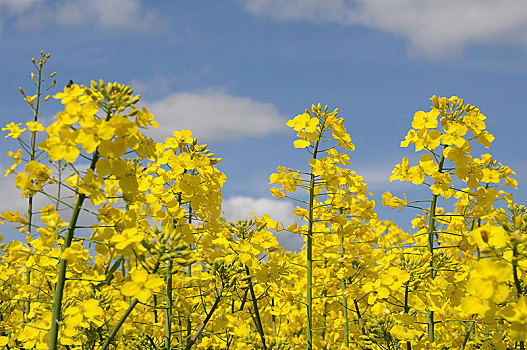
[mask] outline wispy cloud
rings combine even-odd
[[[486,45],[507,44],[524,46],[527,42],[527,3],[523,0],[438,0],[434,1],[410,0],[291,0],[287,1],[275,0],[237,0],[250,13],[279,20],[302,20],[319,23],[335,23],[343,25],[360,25],[381,30],[401,36],[407,39],[410,49],[416,49],[431,57],[439,57],[461,54],[468,45]]]
[[[135,79],[131,81],[129,85],[134,89],[134,93],[142,94],[147,93],[152,96],[159,95],[163,96],[168,94],[172,92],[176,83],[178,79],[173,76],[156,76],[147,79],[139,80]]]
[[[2,193],[3,200],[0,201],[0,212],[7,210],[12,210],[10,211],[19,210],[21,213],[27,211],[27,206],[28,200],[20,197],[22,192],[15,186],[15,175],[9,175],[6,177],[2,176],[6,173],[6,167],[0,167],[0,193]]]
[[[37,31],[47,27],[57,27],[71,29],[91,28],[102,31],[121,29],[131,30],[137,32],[158,28],[164,21],[162,15],[146,6],[139,0],[67,0],[55,1],[33,0],[0,0],[0,21],[10,20],[21,30]]]
[[[250,219],[254,217],[249,213],[253,211],[255,215],[260,216],[267,213],[272,219],[282,223],[286,227],[294,223],[301,224],[300,220],[292,214],[295,206],[291,201],[262,197],[258,198],[246,196],[234,196],[223,201],[222,206],[225,218],[229,221],[234,221],[245,218]],[[283,247],[288,250],[299,251],[304,243],[302,238],[289,232],[283,231],[274,233],[278,240]]]
[[[26,216],[28,209],[28,198],[21,198],[22,191],[17,188],[15,184],[16,175],[12,174],[4,178],[6,168],[0,165],[0,192],[4,199],[0,201],[0,214],[8,210],[13,212],[18,210],[21,215]],[[46,184],[44,190],[47,194],[39,193],[33,197],[33,214],[32,225],[42,227],[43,223],[40,217],[40,212],[43,207],[50,204],[56,207],[56,197],[58,190],[58,186],[51,184]],[[72,192],[63,187],[61,189],[61,204],[59,205],[61,218],[64,222],[68,222],[71,217],[75,199]],[[87,227],[97,222],[96,217],[92,214],[97,212],[97,207],[91,204],[90,200],[86,200],[83,205],[84,210],[82,211],[78,220],[78,225]],[[24,235],[12,228],[19,225],[4,221],[4,225],[0,225],[0,235],[5,236],[5,241],[16,240],[24,240]],[[76,234],[77,236],[88,237],[91,233],[91,229],[78,229]],[[90,164],[76,164],[75,168],[82,173],[86,171]],[[68,168],[63,175],[70,176],[74,173]],[[23,165],[21,164],[17,167],[17,171],[23,171]],[[122,202],[117,205],[123,209]],[[35,227],[32,235],[37,234]]]
[[[366,184],[371,187],[382,185],[386,185],[389,181],[389,177],[391,174],[391,169],[385,168],[360,167],[354,169],[358,175],[362,176]]]
[[[253,211],[255,215],[260,216],[264,214],[268,214],[272,218],[277,221],[281,222],[285,225],[290,225],[297,222],[296,218],[293,214],[294,206],[291,201],[262,197],[258,198],[247,196],[233,196],[222,202],[222,206],[225,218],[229,221],[234,221],[245,218],[250,219],[254,217],[249,213]]]
[[[25,11],[29,8],[42,1],[40,0],[0,0],[0,9],[2,13],[12,15],[21,13]]]
[[[152,102],[144,102],[160,125],[160,129],[149,129],[148,134],[159,140],[171,135],[172,131],[177,130],[188,129],[192,131],[193,135],[202,141],[233,140],[249,137],[262,137],[272,133],[283,132],[286,117],[281,116],[273,104],[258,101],[245,97],[233,96],[220,89],[210,89],[194,93],[185,92],[181,93],[174,93],[160,100]]]

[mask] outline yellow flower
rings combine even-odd
[[[478,142],[483,145],[487,148],[489,148],[491,143],[495,140],[495,137],[487,131],[483,131],[483,132],[474,136],[474,139]]]
[[[156,128],[159,128],[159,124],[154,119],[153,115],[144,107],[139,111],[134,107],[133,106],[132,111],[137,111],[135,123],[142,128],[147,128],[149,124],[150,125]]]
[[[463,147],[466,141],[463,136],[467,133],[468,129],[467,127],[459,123],[455,122],[447,121],[443,118],[442,120],[443,127],[446,133],[441,136],[441,141],[446,145],[455,145],[458,147]]]
[[[10,123],[5,125],[7,126],[1,129],[4,131],[9,131],[9,133],[5,138],[11,137],[13,139],[17,139],[22,135],[20,134],[27,129],[23,128],[25,129],[20,129],[20,127],[19,127],[21,124],[22,123],[16,124],[13,122]]]
[[[355,150],[355,146],[352,142],[351,137],[347,132],[346,129],[343,124],[343,119],[341,118],[337,120],[341,121],[340,122],[333,125],[332,131],[332,135],[335,140],[337,140],[338,145],[343,149],[351,151]]]
[[[19,212],[18,210],[12,211],[10,211],[8,210],[1,214],[3,214],[3,218],[8,221],[10,222],[14,222],[19,223],[26,225],[28,222],[28,220],[22,217]]]
[[[523,341],[527,340],[527,296],[521,296],[517,303],[507,305],[502,312],[505,319],[511,323],[509,330],[511,338],[515,341]]]
[[[486,125],[484,121],[486,118],[484,115],[479,112],[479,110],[475,110],[467,114],[463,119],[464,124],[476,135],[478,135],[482,133],[482,132],[486,127]]]
[[[315,132],[317,127],[319,123],[319,119],[315,117],[316,118],[311,118],[308,112],[300,114],[291,120],[287,121],[287,126],[292,127],[295,131],[299,131],[304,130],[309,133]]]
[[[281,184],[283,190],[290,192],[296,191],[296,187],[302,183],[302,179],[300,177],[298,172],[288,171],[284,166],[279,166],[278,169],[279,173],[274,173],[270,175],[270,184]]]
[[[392,195],[391,193],[387,191],[387,192],[383,193],[382,198],[382,202],[383,206],[388,206],[394,209],[401,208],[397,211],[400,211],[405,207],[408,205],[407,199],[405,194],[403,194],[404,196],[404,200]]]
[[[31,122],[26,122],[26,126],[28,127],[29,131],[33,132],[44,131],[45,129],[43,125],[38,122],[34,121],[29,121]]]
[[[404,157],[403,158],[401,164],[397,164],[392,171],[392,174],[389,179],[391,183],[392,180],[409,181],[409,162],[408,158]]]
[[[311,143],[309,141],[300,139],[301,140],[295,140],[293,144],[295,148],[304,148],[308,147]]]
[[[476,189],[480,182],[483,177],[483,172],[474,162],[470,162],[465,164],[462,166],[457,167],[454,173],[459,179],[466,181],[467,185],[472,189]]]
[[[46,182],[51,174],[51,169],[44,165],[35,161],[29,161],[25,166],[25,168],[29,175],[29,179],[36,180],[40,183]]]
[[[114,244],[116,249],[121,251],[126,249],[129,245],[136,244],[142,241],[144,237],[137,229],[136,227],[130,227],[132,228],[127,228],[123,230],[121,234],[115,235],[111,238],[111,243]]]
[[[72,87],[65,87],[63,93],[58,93],[52,97],[56,99],[61,99],[62,104],[66,105],[68,103],[72,101],[78,101],[80,97],[84,93],[83,89],[80,88],[78,84],[74,84],[70,86]]]
[[[72,138],[73,134],[72,130],[60,130],[60,137],[50,137],[42,141],[38,146],[42,150],[46,151],[52,160],[57,161],[63,159],[68,163],[72,163],[76,160],[80,153],[79,149],[75,145]],[[48,133],[50,132],[50,128],[48,128]]]
[[[6,176],[9,174],[15,173],[15,169],[18,164],[20,164],[21,160],[21,155],[22,157],[23,153],[22,149],[18,149],[16,153],[11,151],[9,151],[7,155],[13,159],[14,163],[6,169],[6,172],[4,176]]]
[[[81,185],[78,187],[80,192],[84,194],[89,195],[89,198],[93,205],[98,205],[106,202],[106,198],[103,191],[100,189],[103,184],[103,179],[99,176],[95,176],[93,169],[88,169],[86,174]]]
[[[486,225],[477,228],[471,232],[471,235],[478,246],[482,251],[487,251],[491,249],[500,249],[506,247],[508,244],[510,239],[507,233],[504,228],[500,226],[490,225]]]
[[[439,115],[439,110],[433,109],[427,113],[423,111],[419,111],[414,114],[414,119],[411,126],[415,129],[424,129],[422,128],[430,129],[437,128],[438,124],[438,120],[437,119]]]
[[[405,140],[401,141],[400,143],[400,147],[408,147],[410,143],[415,143],[419,138],[415,130],[414,129],[410,129],[405,137]]]
[[[77,305],[66,309],[64,314],[67,320],[65,323],[68,328],[80,326],[80,327],[87,328],[89,327],[91,322],[97,326],[101,326],[104,322],[103,320],[104,316],[104,310],[99,306],[99,301],[95,299],[87,299],[89,300],[84,300]]]
[[[423,149],[428,149],[426,150],[432,151],[436,149],[441,143],[441,135],[442,135],[440,131],[436,129],[429,130],[425,129],[422,129],[417,131],[417,138],[414,143],[416,148],[415,151],[417,152]]]
[[[437,164],[434,159],[428,154],[424,154],[421,158],[419,162],[419,165],[425,174],[431,176],[437,172],[438,172],[439,168]]]
[[[431,175],[435,182],[430,188],[435,195],[439,195],[446,199],[454,195],[454,190],[450,186],[452,181],[449,173],[438,173],[440,172]]]
[[[42,188],[38,184],[33,182],[27,173],[22,172],[18,174],[17,175],[15,179],[15,186],[22,191],[23,191],[23,193],[20,197],[26,198],[31,195],[31,192],[35,192],[41,189]]]
[[[133,297],[138,299],[141,303],[146,303],[152,294],[152,290],[156,289],[164,284],[163,279],[156,275],[152,275],[143,269],[134,269],[131,273],[131,281],[126,282],[121,289],[121,293],[125,296]]]

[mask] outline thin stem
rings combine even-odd
[[[428,235],[428,243],[427,248],[431,255],[430,262],[430,266],[431,268],[430,275],[433,280],[435,278],[434,263],[434,244],[435,224],[436,210],[438,195],[433,194],[432,201],[429,214],[430,218],[429,228]],[[433,343],[435,338],[434,325],[435,327],[434,316],[434,312],[430,310],[427,310],[428,337],[428,342]],[[439,167],[438,172],[442,173],[445,159],[444,155],[442,155],[439,163]]]
[[[130,305],[116,325],[114,327],[107,338],[106,339],[102,346],[100,350],[106,350],[115,337],[120,328],[125,321],[138,303],[139,301],[135,298]]]
[[[275,316],[273,312],[272,317],[272,321],[273,337],[276,338],[277,336],[276,318],[276,314]],[[271,300],[271,306],[275,307],[274,306],[274,296]]]
[[[465,349],[466,345],[475,326],[476,322],[476,317],[474,314],[473,319],[470,325],[467,329],[461,349]]]
[[[203,331],[210,320],[210,319],[217,308],[222,297],[223,292],[223,288],[222,287],[215,301],[215,302],[210,310],[207,314],[206,318],[205,319],[196,332],[192,337],[187,344],[185,348],[185,350],[190,350],[192,346],[196,341]],[[105,349],[100,349],[103,350]]]
[[[42,75],[44,61],[39,59],[39,65],[37,71],[38,72],[37,89],[35,107],[32,106],[34,117],[35,123],[38,119],[40,100],[41,95]],[[26,230],[26,234],[29,239],[31,236],[32,221],[33,211],[33,192],[28,199],[28,211],[27,209],[28,222]],[[37,131],[33,131],[31,137],[30,160],[33,161],[35,160],[35,151],[36,135]],[[28,267],[26,273],[26,285],[31,285],[31,268]],[[26,316],[30,313],[31,309],[31,302],[28,301],[25,308],[24,312],[24,316]]]
[[[248,277],[248,281],[253,307],[255,314],[255,320],[256,326],[262,342],[263,348],[265,350],[267,349],[265,339],[262,322],[260,316],[259,309],[256,296],[254,290],[251,278],[249,269],[247,265],[245,265],[245,270]]]
[[[114,326],[109,335],[104,342],[100,350],[106,350],[117,334],[117,333],[126,320],[133,310],[138,303],[139,302],[137,298],[134,298],[134,299],[130,304],[128,308],[123,315],[116,325]],[[152,273],[154,273],[154,274],[158,271],[160,264],[158,261],[153,269]],[[123,276],[125,276],[124,271],[123,272]],[[124,268],[124,262],[123,264],[123,270]]]
[[[62,302],[66,278],[67,259],[60,259],[57,280],[55,287],[53,302],[52,317],[51,327],[49,335],[49,350],[56,350],[58,345],[58,337],[59,325],[61,314]],[[82,193],[80,193],[75,204],[71,218],[68,227],[67,232],[64,238],[64,243],[62,248],[62,252],[71,246],[76,226],[86,195]],[[99,157],[98,148],[94,152],[90,165],[90,169],[94,170]],[[106,120],[109,120],[111,115],[108,109]]]
[[[522,295],[522,290],[519,278],[518,277],[517,269],[518,265],[517,258],[517,244],[516,242],[513,246],[513,257],[512,261],[513,273],[514,283],[516,291],[517,296],[519,299]]]
[[[173,261],[169,260],[168,268],[167,285],[167,289],[166,302],[167,306],[166,311],[165,334],[165,350],[171,350],[171,336],[172,314],[172,275]]]
[[[307,310],[307,349],[312,350],[313,346],[312,333],[312,291],[313,269],[313,259],[312,255],[313,243],[313,209],[315,194],[314,195],[315,185],[315,176],[312,171],[310,174],[308,218],[307,247],[307,294],[306,298]],[[319,144],[318,141],[315,145],[312,159],[316,159]]]
[[[345,346],[349,348],[349,323],[348,312],[347,299],[345,295],[345,293],[343,293],[342,296],[342,313],[345,321],[344,326],[344,336]],[[344,257],[345,252],[343,242],[344,244],[344,238],[342,235],[340,238],[340,251],[341,257]],[[346,287],[346,282],[344,278],[341,282],[343,292],[344,291],[345,291]],[[342,215],[342,211],[341,209],[341,213]]]
[[[513,271],[513,275],[515,287],[518,299],[522,296],[522,290],[520,281],[518,277],[517,268],[518,267],[517,256],[518,252],[517,251],[517,247],[518,243],[516,241],[513,245],[513,257],[512,261]],[[524,350],[525,348],[524,341],[519,341],[519,344],[520,350]]]
[[[192,325],[191,314],[187,315],[187,325],[186,323],[187,331],[187,345],[190,343],[192,331]],[[192,207],[190,203],[189,202],[188,221],[190,225],[192,222]],[[192,276],[192,268],[190,264],[187,268],[186,275],[189,278],[193,277]],[[180,192],[178,195],[178,202],[181,207],[182,204],[182,197]],[[192,245],[191,244],[190,249],[192,249]]]
[[[358,302],[355,298],[354,300],[354,304],[357,317],[361,331],[363,335],[366,335],[366,330],[364,326],[364,324],[361,313],[360,312]]]
[[[405,286],[405,290],[404,309],[404,313],[407,314],[409,313],[409,309],[410,309],[408,302],[409,296],[409,282],[406,282]],[[411,350],[411,344],[408,340],[406,344],[407,350]]]

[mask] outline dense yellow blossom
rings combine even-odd
[[[160,144],[143,135],[143,129],[159,126],[148,109],[133,106],[140,100],[129,86],[101,81],[85,86],[74,84],[53,96],[64,106],[47,128],[36,121],[25,123],[31,134],[24,134],[19,124],[12,123],[3,128],[13,140],[37,134],[42,138],[31,156],[26,149],[8,153],[14,163],[8,169],[23,197],[51,201],[26,211],[9,210],[2,213],[0,219],[26,234],[26,242],[14,241],[0,245],[0,347],[47,349],[274,349],[369,349],[522,348],[527,338],[527,301],[525,280],[527,265],[527,208],[514,204],[510,190],[518,185],[512,170],[495,160],[490,154],[472,155],[473,142],[489,147],[494,138],[486,129],[484,114],[455,95],[449,98],[433,96],[431,111],[417,111],[401,147],[415,146],[417,165],[404,157],[391,174],[390,181],[399,180],[430,188],[430,197],[414,200],[384,192],[381,204],[397,210],[419,209],[411,231],[406,232],[392,222],[380,220],[363,177],[351,169],[354,161],[347,152],[355,148],[339,112],[317,104],[287,122],[298,138],[292,144],[309,154],[302,169],[279,166],[269,179],[274,197],[296,199],[293,215],[299,220],[287,227],[267,214],[228,223],[222,216],[222,187],[227,179],[215,166],[222,160],[195,139],[190,130],[175,131]],[[286,251],[278,241],[290,233],[305,241],[300,252]],[[40,99],[23,94],[33,109]]]

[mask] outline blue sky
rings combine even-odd
[[[415,111],[429,109],[431,95],[459,96],[479,108],[487,117],[487,128],[496,138],[489,152],[497,159],[514,170],[521,187],[513,194],[518,202],[527,204],[527,148],[525,104],[527,97],[527,3],[521,0],[484,1],[478,0],[250,0],[221,1],[60,0],[0,0],[0,45],[1,51],[0,124],[29,121],[33,116],[17,90],[20,85],[30,94],[31,59],[43,50],[52,54],[48,69],[57,72],[57,86],[62,87],[70,80],[87,85],[92,80],[117,81],[131,85],[163,127],[150,135],[160,140],[169,135],[171,130],[189,129],[223,159],[220,168],[228,177],[224,190],[225,212],[230,218],[246,216],[251,209],[270,212],[275,218],[290,221],[293,204],[274,200],[269,193],[268,176],[280,165],[305,169],[307,153],[291,148],[295,134],[284,123],[314,103],[338,107],[358,150],[351,152],[352,168],[364,177],[374,195],[381,218],[394,220],[404,228],[410,228],[409,221],[416,213],[409,209],[399,214],[382,207],[380,197],[385,190],[415,199],[429,199],[430,193],[423,188],[387,181],[393,166],[414,150],[398,148],[409,128]],[[0,188],[4,196],[0,209],[23,208],[24,201],[18,200],[11,178],[0,178]],[[10,162],[5,153],[17,145],[8,141],[0,143],[0,166],[3,170]],[[51,101],[43,108],[43,117],[50,120],[61,105]]]

